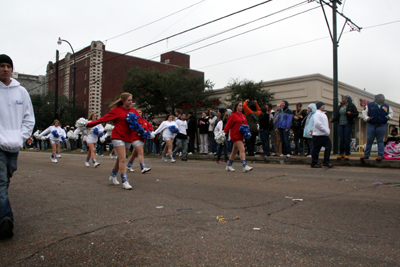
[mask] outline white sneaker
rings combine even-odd
[[[213,155],[213,152],[211,152],[207,154],[212,155]]]
[[[134,169],[132,167],[128,168],[127,166],[127,170],[131,171],[129,172],[134,172]]]
[[[190,152],[189,151],[188,155],[192,155],[194,153]]]
[[[167,159],[166,158],[162,158],[162,161],[167,162]]]
[[[90,167],[89,162],[85,162],[85,166],[89,167],[89,165]]]
[[[285,156],[288,158],[292,157],[292,155],[288,154]]]
[[[247,165],[243,168],[243,172],[247,172],[253,170],[253,167],[251,167]]]
[[[119,185],[120,184],[119,181],[118,181],[116,176],[110,176],[109,179],[114,185]]]
[[[123,188],[127,190],[133,189],[132,188],[132,186],[128,183],[130,182],[126,181],[123,183]]]
[[[227,164],[226,169],[228,171],[234,172],[235,170],[232,166],[228,166]]]
[[[270,154],[273,156],[277,156],[277,154],[275,153]]]
[[[56,163],[54,158],[51,158],[52,163]]]
[[[176,161],[176,160],[172,158],[171,161],[171,163],[175,163]]]
[[[309,158],[313,156],[311,155],[306,156],[309,157]]]
[[[281,157],[285,157],[286,156],[282,154],[278,155]]]
[[[61,154],[56,154],[57,159],[58,158],[61,158]]]
[[[101,164],[99,162],[95,162],[94,164],[94,168],[95,168]]]
[[[52,159],[55,160],[52,162],[57,163],[58,162],[56,158]]]
[[[180,158],[182,156],[182,152],[180,152],[179,155]]]
[[[110,154],[110,158],[113,158],[113,155]]]
[[[104,154],[100,155],[102,157],[105,155],[102,155]]]
[[[145,168],[141,170],[142,174],[143,174],[151,170],[151,168]]]

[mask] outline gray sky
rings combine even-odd
[[[15,71],[28,74],[44,75],[47,62],[55,60],[55,50],[59,49],[62,59],[70,49],[67,44],[57,45],[58,37],[68,40],[76,51],[89,45],[92,40],[106,41],[106,49],[120,53],[129,51],[231,13],[262,2],[261,0],[206,0],[186,10],[150,25],[113,39],[111,38],[149,23],[201,1],[197,0],[147,0],[103,1],[93,0],[75,1],[15,0],[17,1],[2,1],[2,15],[0,53],[8,54],[14,61]],[[191,68],[205,72],[205,77],[215,83],[215,89],[224,88],[232,78],[249,79],[258,82],[318,73],[332,78],[332,44],[322,10],[318,3],[296,0],[274,0],[263,5],[151,46],[129,54],[136,57],[158,60],[161,53],[174,50],[191,55]],[[346,26],[339,45],[339,81],[373,93],[383,93],[390,100],[400,103],[400,55],[398,51],[400,47],[400,0],[343,0],[344,6],[339,6],[338,10],[351,19],[354,23],[363,28],[360,32],[349,32],[350,28]],[[267,18],[179,50],[176,48],[295,5],[304,2],[301,6],[271,16]],[[270,25],[240,36],[201,49],[201,47],[266,24]],[[303,14],[277,22],[277,21],[317,6],[317,8]],[[338,15],[338,27],[340,31],[345,20]],[[332,10],[328,6],[325,9],[330,22],[332,15]]]

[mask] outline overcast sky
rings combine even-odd
[[[2,17],[0,53],[8,54],[14,61],[14,71],[28,74],[45,75],[47,61],[55,61],[55,51],[59,49],[62,59],[70,49],[67,44],[57,45],[58,37],[68,40],[76,51],[89,45],[93,39],[106,42],[106,50],[124,53],[172,35],[262,2],[261,0],[148,0],[102,1],[94,0],[74,1],[14,0],[16,1],[2,1]],[[318,3],[296,0],[274,0],[260,6],[129,54],[133,56],[159,61],[159,54],[173,50],[189,54],[191,58],[191,68],[204,72],[206,77],[215,83],[214,89],[224,88],[231,79],[247,79],[255,81],[267,81],[317,73],[332,78],[332,43],[322,10]],[[400,99],[400,0],[345,0],[338,10],[363,29],[359,32],[350,32],[350,27],[346,26],[339,45],[339,81],[375,94],[384,93],[386,98],[399,103]],[[224,31],[267,15],[271,15],[266,18],[182,49],[176,49],[181,46]],[[264,25],[270,25],[210,46],[202,47]],[[194,6],[169,17],[134,31],[133,30],[192,5]],[[332,17],[332,9],[325,7],[329,22]],[[345,20],[338,16],[339,33]],[[301,3],[305,3],[283,12],[278,11]],[[286,18],[312,8],[315,9],[293,17]],[[125,32],[121,37],[112,38]]]

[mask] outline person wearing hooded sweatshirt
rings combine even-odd
[[[308,153],[307,157],[311,157],[312,147],[312,137],[314,125],[314,116],[316,112],[317,109],[315,104],[311,103],[313,104],[308,105],[308,111],[307,109],[308,114],[307,115],[303,120],[304,125],[303,136],[305,139],[308,145]]]
[[[255,149],[256,137],[257,137],[259,133],[257,128],[259,120],[259,116],[260,117],[262,113],[260,108],[256,100],[254,100],[254,103],[251,103],[249,108],[248,105],[249,99],[247,99],[243,104],[243,108],[249,127],[251,133],[251,137],[250,138],[246,140],[246,146],[248,154],[248,156],[255,156]]]
[[[276,125],[276,129],[279,133],[282,145],[282,154],[279,156],[283,157],[285,156],[287,157],[291,157],[291,151],[289,139],[291,124],[293,117],[292,111],[289,108],[289,104],[287,101],[283,100],[281,104],[280,110],[277,119]]]
[[[330,155],[332,147],[331,141],[329,137],[330,133],[329,123],[327,115],[324,112],[325,108],[325,104],[321,101],[316,103],[317,110],[314,116],[314,126],[312,136],[313,134],[312,146],[313,144],[311,168],[321,168],[321,165],[318,165],[318,160],[320,151],[323,146],[325,148],[324,155],[323,166],[330,168],[334,167],[330,163]]]
[[[346,160],[350,160],[350,151],[351,135],[354,125],[354,119],[358,117],[359,113],[356,107],[352,102],[352,98],[348,95],[342,95],[342,99],[337,112],[331,122],[338,122],[338,130],[340,141],[340,152],[336,159],[346,158]]]
[[[31,136],[35,123],[34,113],[30,97],[26,89],[20,85],[20,83],[11,77],[13,70],[13,62],[9,56],[2,54],[0,57],[0,144],[0,240],[10,238],[14,235],[13,231],[14,225],[14,218],[10,202],[8,196],[8,190],[13,173],[17,170],[17,160],[19,151],[25,141]]]

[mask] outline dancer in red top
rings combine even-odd
[[[146,141],[146,139],[142,138],[143,137],[137,133],[139,132],[135,132],[135,137],[133,143],[132,141],[133,150],[127,166],[127,169],[132,172],[135,170],[132,167],[135,157],[138,156],[142,174],[143,174],[151,170],[151,168],[146,168],[145,164],[144,163],[144,155],[143,146]],[[141,109],[137,109],[137,111],[139,115],[138,123],[141,124],[145,131],[148,131],[152,132],[153,128],[151,124],[143,118],[143,113]]]
[[[247,121],[245,115],[242,113],[243,107],[242,101],[234,104],[232,111],[232,113],[229,117],[226,125],[224,129],[226,135],[230,130],[230,138],[233,143],[233,146],[229,161],[226,167],[226,171],[235,171],[232,166],[235,157],[239,150],[239,155],[242,163],[243,171],[245,172],[250,171],[254,168],[246,165],[245,152],[245,148],[243,142],[244,138],[243,134],[239,130],[242,125],[247,125]]]
[[[104,122],[113,121],[114,123],[114,128],[111,135],[111,139],[114,147],[116,150],[118,157],[115,164],[110,176],[109,179],[113,184],[118,185],[119,183],[117,177],[118,169],[121,173],[121,177],[124,189],[132,189],[132,186],[129,184],[126,172],[126,148],[129,148],[135,137],[136,132],[131,130],[128,123],[126,119],[128,113],[131,112],[139,116],[138,112],[133,108],[131,107],[132,103],[132,95],[126,92],[121,94],[119,99],[115,101],[109,106],[111,109],[106,115],[97,120],[88,123],[86,127],[90,128]]]

